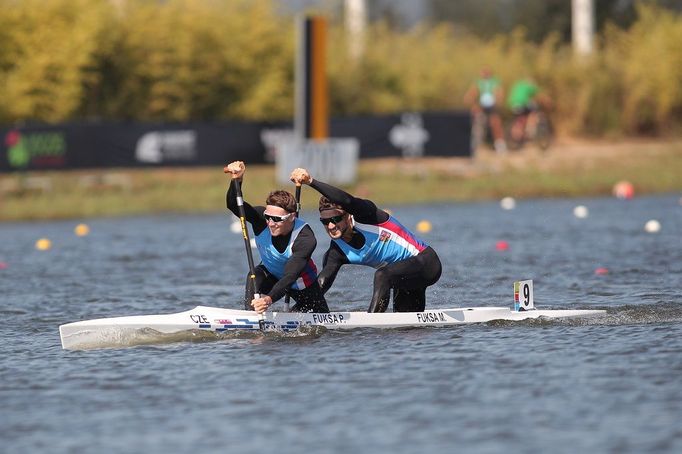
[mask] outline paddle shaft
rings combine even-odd
[[[301,206],[300,202],[301,194],[301,185],[297,184],[296,187],[295,191],[296,209],[296,214],[297,218],[300,211]],[[287,293],[285,296],[284,302],[285,312],[289,312],[290,308],[290,295]]]
[[[301,200],[301,190],[302,186],[297,184],[296,187],[295,191],[296,209],[296,210],[297,217],[300,211],[301,207],[300,198]]]
[[[260,298],[260,294],[257,287],[254,261],[247,227],[246,226],[246,218],[242,193],[241,188],[241,184],[238,179],[234,179],[239,216],[246,251],[250,274],[249,274],[254,290],[254,299]]]

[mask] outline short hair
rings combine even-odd
[[[277,206],[284,209],[289,213],[293,213],[297,211],[297,204],[294,196],[290,192],[283,190],[275,190],[270,192],[266,199],[266,204],[269,205]]]
[[[330,210],[337,209],[335,210],[345,211],[345,209],[340,205],[331,201],[331,200],[324,196],[321,196],[319,200],[319,211],[321,212],[326,210]]]

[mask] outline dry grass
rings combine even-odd
[[[366,160],[360,162],[358,182],[347,189],[354,194],[371,198],[381,205],[496,199],[506,196],[523,197],[570,197],[608,195],[616,181],[627,180],[633,183],[638,194],[682,191],[682,141],[666,142],[624,142],[620,143],[563,141],[544,154],[532,148],[502,156],[482,150],[475,159],[458,158],[390,159]],[[34,172],[23,174],[4,174],[0,176],[0,220],[34,220],[68,218],[84,218],[173,212],[194,213],[219,212],[225,209],[224,197],[228,181],[220,166],[208,168],[171,168],[136,170],[118,169],[61,172]],[[248,167],[243,188],[245,199],[255,204],[262,203],[267,192],[276,187],[274,165],[255,165]],[[311,190],[303,190],[303,207],[316,207],[318,194]]]

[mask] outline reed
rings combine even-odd
[[[129,120],[163,122],[225,119],[278,120],[293,117],[295,41],[294,20],[276,13],[277,2],[269,0],[154,1],[128,0],[123,8],[114,8],[114,2],[79,0],[0,0],[0,124],[15,124],[27,121],[59,122],[88,119]],[[364,56],[357,58],[350,55],[346,32],[340,20],[331,20],[328,56],[331,114],[337,116],[421,110],[465,109],[463,95],[485,65],[492,67],[508,91],[515,79],[532,76],[552,102],[552,117],[561,135],[606,137],[647,135],[674,136],[682,132],[682,14],[641,2],[637,8],[637,19],[628,30],[609,25],[598,36],[595,54],[586,59],[574,55],[570,46],[554,34],[540,43],[532,42],[522,28],[484,40],[445,23],[425,24],[403,31],[378,21],[368,28]]]

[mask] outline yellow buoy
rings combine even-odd
[[[45,238],[40,238],[42,239],[37,240],[35,244],[35,248],[42,251],[51,249],[51,242],[49,239]]]
[[[423,233],[427,233],[431,231],[432,229],[432,224],[427,220],[423,220],[419,222],[418,222],[416,227],[418,232]]]
[[[84,224],[79,224],[75,227],[74,231],[77,236],[84,236],[88,235],[90,230],[88,225]]]

